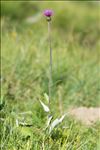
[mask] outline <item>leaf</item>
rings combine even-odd
[[[26,111],[28,112],[22,112],[18,114],[22,115],[26,115],[27,114],[32,115],[32,112],[30,111]]]
[[[16,125],[18,128],[19,124],[18,119],[16,119]]]
[[[22,121],[18,122],[18,125],[21,126],[31,127],[33,125],[25,122],[20,122]]]
[[[45,112],[49,112],[50,110],[48,106],[46,105],[40,100],[40,102]]]
[[[46,127],[42,130],[46,130],[49,126],[53,117],[50,115],[47,117]]]
[[[47,129],[53,117],[51,116],[49,116],[47,121],[47,125],[45,129]]]
[[[49,131],[50,134],[51,132],[56,125],[59,124],[59,119],[58,118],[54,120],[51,124]]]
[[[58,118],[54,120],[51,124],[49,131],[50,134],[51,132],[55,126],[56,126],[60,123],[62,122],[66,115],[65,113],[59,120]]]
[[[48,103],[49,103],[49,97],[46,92],[45,94],[44,92],[44,96]]]
[[[48,127],[52,118],[52,116],[49,116],[48,118],[47,125]]]
[[[66,115],[65,113],[59,120],[59,122],[62,122]]]

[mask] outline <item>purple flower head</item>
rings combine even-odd
[[[51,17],[53,15],[53,11],[49,9],[48,9],[43,12],[44,16],[49,17]]]

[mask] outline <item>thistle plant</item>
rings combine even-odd
[[[45,130],[46,129],[50,129],[48,130],[50,135],[51,132],[55,127],[56,126],[60,123],[62,122],[66,115],[67,114],[62,115],[60,118],[56,118],[56,119],[52,121],[53,117],[53,115],[51,113],[50,100],[51,102],[51,93],[52,79],[52,54],[51,39],[51,18],[53,14],[53,11],[51,10],[45,10],[43,13],[46,18],[48,25],[48,40],[50,55],[50,60],[49,75],[49,97],[45,92],[44,96],[46,100],[48,105],[45,105],[40,99],[40,102],[44,110],[47,114],[47,122]]]
[[[53,11],[51,10],[45,10],[44,13],[43,13],[46,18],[46,19],[48,23],[48,40],[50,55],[50,61],[49,74],[49,104],[51,100],[51,93],[52,79],[52,53],[51,40],[51,18],[53,14]]]

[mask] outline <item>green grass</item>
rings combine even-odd
[[[18,20],[12,20],[2,16],[2,32],[1,49],[2,47],[1,56],[1,84],[2,84],[0,112],[1,118],[1,131],[0,135],[1,141],[1,150],[38,150],[42,149],[45,150],[89,150],[99,150],[100,145],[99,142],[100,123],[98,122],[93,125],[88,127],[75,120],[70,116],[66,117],[62,124],[57,128],[56,128],[51,136],[50,136],[42,130],[45,126],[46,113],[45,115],[38,101],[39,97],[42,101],[44,92],[48,93],[49,53],[47,37],[47,22],[42,18],[37,22],[33,24],[26,24],[23,20],[20,25]],[[51,106],[54,117],[61,116],[60,109],[59,110],[60,101],[62,101],[63,114],[71,107],[81,106],[92,107],[100,107],[100,93],[99,95],[100,87],[100,76],[99,72],[100,62],[100,42],[99,35],[100,31],[99,22],[99,7],[95,5],[91,5],[81,2],[82,3],[60,2],[41,2],[40,6],[38,1],[35,5],[40,12],[45,8],[49,7],[55,10],[55,15],[52,22],[52,36],[53,58],[53,78],[52,95]],[[22,126],[16,127],[16,121],[17,117],[20,121],[24,121],[33,126],[29,127]],[[21,114],[20,113],[30,111],[33,113],[27,114]],[[64,12],[62,14],[62,6]],[[67,128],[62,129],[63,127]]]

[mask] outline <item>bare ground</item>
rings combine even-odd
[[[100,107],[95,108],[91,107],[90,108],[84,107],[80,107],[76,108],[71,108],[69,111],[70,115],[71,115],[78,120],[80,120],[83,124],[90,125],[98,121],[100,121]]]

